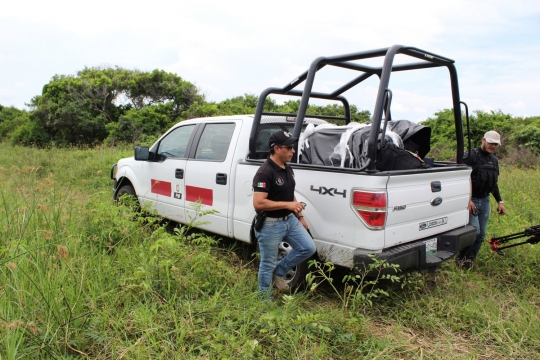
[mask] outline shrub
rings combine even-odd
[[[43,147],[50,142],[51,138],[49,136],[45,131],[42,125],[38,122],[33,120],[29,120],[21,125],[13,131],[10,137],[13,145],[21,144],[27,146],[34,146]]]
[[[106,127],[109,134],[106,141],[110,144],[123,143],[139,143],[143,139],[150,137],[155,138],[166,131],[172,124],[169,114],[171,110],[172,103],[152,105],[139,109],[131,109],[121,116],[118,123],[109,123]]]
[[[14,107],[0,107],[0,140],[3,140],[9,137],[14,130],[26,123],[30,121],[29,113],[23,110],[20,110]]]
[[[540,166],[540,155],[528,148],[524,147],[512,147],[507,150],[507,152],[502,161],[507,165],[514,166],[520,168],[536,168]]]

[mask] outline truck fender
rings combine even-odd
[[[116,187],[114,191],[113,197],[115,197],[118,190],[124,185],[130,183],[133,187],[138,197],[140,193],[138,186],[139,185],[137,181],[135,181],[136,177],[134,172],[131,168],[127,166],[123,166],[122,168],[117,170],[117,178]]]

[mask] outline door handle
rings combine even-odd
[[[184,174],[184,170],[182,169],[176,169],[175,172],[175,178],[182,179],[183,179]]]
[[[216,176],[216,184],[225,185],[227,184],[227,174],[221,173],[217,173]]]

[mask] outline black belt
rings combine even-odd
[[[273,217],[266,217],[266,221],[284,221],[294,215],[292,213],[288,215],[283,217],[277,217],[279,218]]]

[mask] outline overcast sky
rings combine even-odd
[[[269,86],[284,86],[308,68],[313,59],[320,56],[330,56],[386,47],[397,44],[417,47],[455,60],[459,78],[461,98],[473,110],[498,110],[518,116],[539,116],[540,109],[540,1],[509,0],[471,1],[379,1],[245,1],[186,1],[178,0],[128,1],[0,0],[0,105],[23,108],[55,74],[74,74],[85,67],[114,66],[145,71],[161,69],[174,73],[195,84],[212,102],[246,94],[257,94]],[[448,73],[441,68],[397,74],[391,78],[390,87],[393,91],[393,117],[417,121],[432,116],[435,111],[451,107]],[[373,112],[377,80],[371,79],[346,94],[351,104]],[[331,91],[357,75],[344,70],[329,70],[316,77],[315,91]]]

